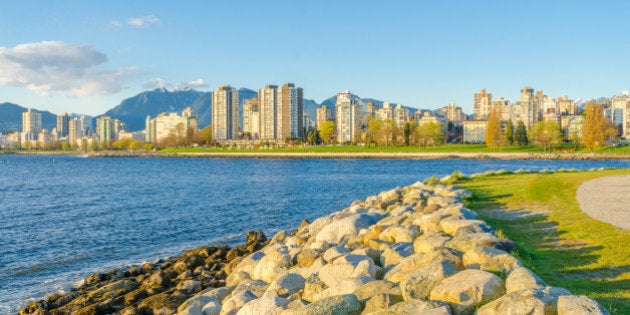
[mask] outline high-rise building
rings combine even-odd
[[[238,91],[228,85],[224,86],[219,86],[217,90],[212,93],[212,125],[214,138],[219,141],[237,139],[239,130],[238,107]]]
[[[277,113],[278,89],[277,85],[268,85],[264,88],[259,90],[258,96],[259,108],[260,121],[259,125],[260,129],[260,140],[277,140],[276,130],[277,131],[276,125],[277,121],[276,117]]]
[[[515,103],[514,110],[516,118],[515,120],[518,121],[518,120],[522,121],[528,130],[533,126],[536,121],[538,121],[539,113],[539,106],[537,106],[537,102],[534,98],[534,90],[529,86],[525,86],[521,91],[521,96],[519,101]]]
[[[485,120],[488,118],[491,111],[492,95],[491,93],[487,93],[485,89],[481,89],[480,92],[474,94],[474,105],[473,103],[474,111],[474,120]]]
[[[627,139],[630,139],[630,94],[628,91],[624,91],[621,96],[615,96],[611,98],[611,105],[612,117],[613,123],[617,126],[621,126],[622,132],[622,136]]]
[[[392,115],[393,113],[393,119],[396,124],[398,127],[402,127],[408,120],[409,113],[407,109],[402,106],[401,104],[397,104],[397,105],[393,110]]]
[[[258,100],[257,98],[252,98],[244,101],[243,106],[243,131],[245,135],[249,136],[251,140],[260,140],[260,114]]]
[[[57,136],[60,137],[66,137],[68,136],[69,128],[69,117],[67,113],[63,113],[62,115],[57,115],[57,127],[56,125],[57,132]]]
[[[278,95],[276,119],[277,119],[276,126],[276,140],[283,140],[289,138],[303,138],[304,129],[303,122],[303,89],[295,86],[293,83],[286,83],[280,90]]]
[[[35,135],[35,138],[42,129],[42,117],[40,112],[34,111],[29,108],[27,111],[22,113],[22,133],[30,133]]]
[[[101,143],[106,143],[113,140],[116,140],[116,133],[115,131],[116,119],[108,116],[103,116],[96,119],[96,133]]]
[[[159,144],[170,136],[174,136],[177,138],[182,138],[186,136],[189,130],[197,131],[198,127],[198,120],[194,111],[189,106],[183,110],[181,115],[174,113],[160,113],[157,117],[153,119],[148,115],[146,119],[145,136],[146,141],[155,144]]]
[[[349,91],[345,91],[337,94],[336,111],[337,135],[337,141],[340,143],[351,142],[356,132],[360,131],[363,118],[362,109],[361,105],[354,102]]]
[[[564,115],[577,115],[578,113],[578,109],[573,100],[569,99],[568,96],[562,96],[557,98],[556,103],[556,104],[559,114]]]
[[[317,109],[317,118],[316,116],[317,122],[316,121],[317,126],[317,130],[321,130],[320,126],[323,122],[328,121],[334,121],[334,114],[332,109],[325,105],[321,106],[323,107]]]
[[[446,120],[446,121],[451,123],[455,126],[461,126],[463,121],[464,121],[464,116],[462,108],[457,106],[453,103],[449,103],[449,105],[441,108],[438,110],[440,115],[442,115]]]

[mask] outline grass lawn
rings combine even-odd
[[[614,314],[630,314],[630,230],[623,230],[593,219],[582,212],[576,199],[576,192],[581,183],[588,180],[609,175],[630,174],[630,169],[584,172],[541,174],[512,174],[488,176],[458,181],[457,185],[472,191],[474,196],[467,204],[470,208],[479,212],[483,219],[500,231],[508,238],[517,242],[518,247],[515,253],[527,267],[531,269],[550,285],[565,288],[577,295],[586,295],[596,298],[600,303]]]

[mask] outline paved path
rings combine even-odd
[[[590,216],[596,219],[624,229],[630,229],[630,175],[622,175],[618,176],[610,176],[596,179],[585,182],[577,189],[577,198],[580,208]]]

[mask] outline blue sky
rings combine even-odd
[[[4,1],[0,5],[0,100],[58,113],[65,111],[97,115],[139,92],[162,85],[167,87],[186,86],[209,92],[221,84],[257,89],[267,84],[295,83],[304,88],[305,97],[319,102],[346,88],[361,97],[370,97],[414,107],[434,109],[453,102],[472,113],[473,93],[483,88],[498,96],[516,100],[522,87],[527,84],[554,97],[567,95],[574,99],[616,95],[630,88],[630,25],[628,21],[629,1],[268,1],[60,1]]]

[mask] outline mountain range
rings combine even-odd
[[[202,92],[191,89],[181,90],[169,90],[162,88],[143,92],[126,99],[103,114],[120,120],[128,126],[131,131],[144,130],[147,116],[155,117],[159,114],[165,112],[180,112],[187,107],[191,107],[196,112],[201,128],[210,124],[212,119],[211,114],[212,97],[210,92]],[[9,103],[1,103],[0,108],[0,131],[9,131],[22,130],[22,118],[21,113],[28,110],[20,105]],[[312,121],[316,119],[316,109],[322,105],[326,105],[331,108],[335,108],[336,95],[325,100],[320,104],[310,99],[303,99],[304,111]],[[48,111],[41,111],[43,128],[50,130],[56,127],[56,115]],[[247,99],[257,97],[257,91],[245,88],[239,90],[239,105]],[[351,97],[366,109],[367,102],[372,102],[378,107],[382,107],[383,101],[367,98],[361,98],[355,94]],[[239,107],[239,117],[242,117],[242,106]],[[412,113],[418,109],[406,107]],[[80,114],[73,114],[70,116],[80,116]]]

